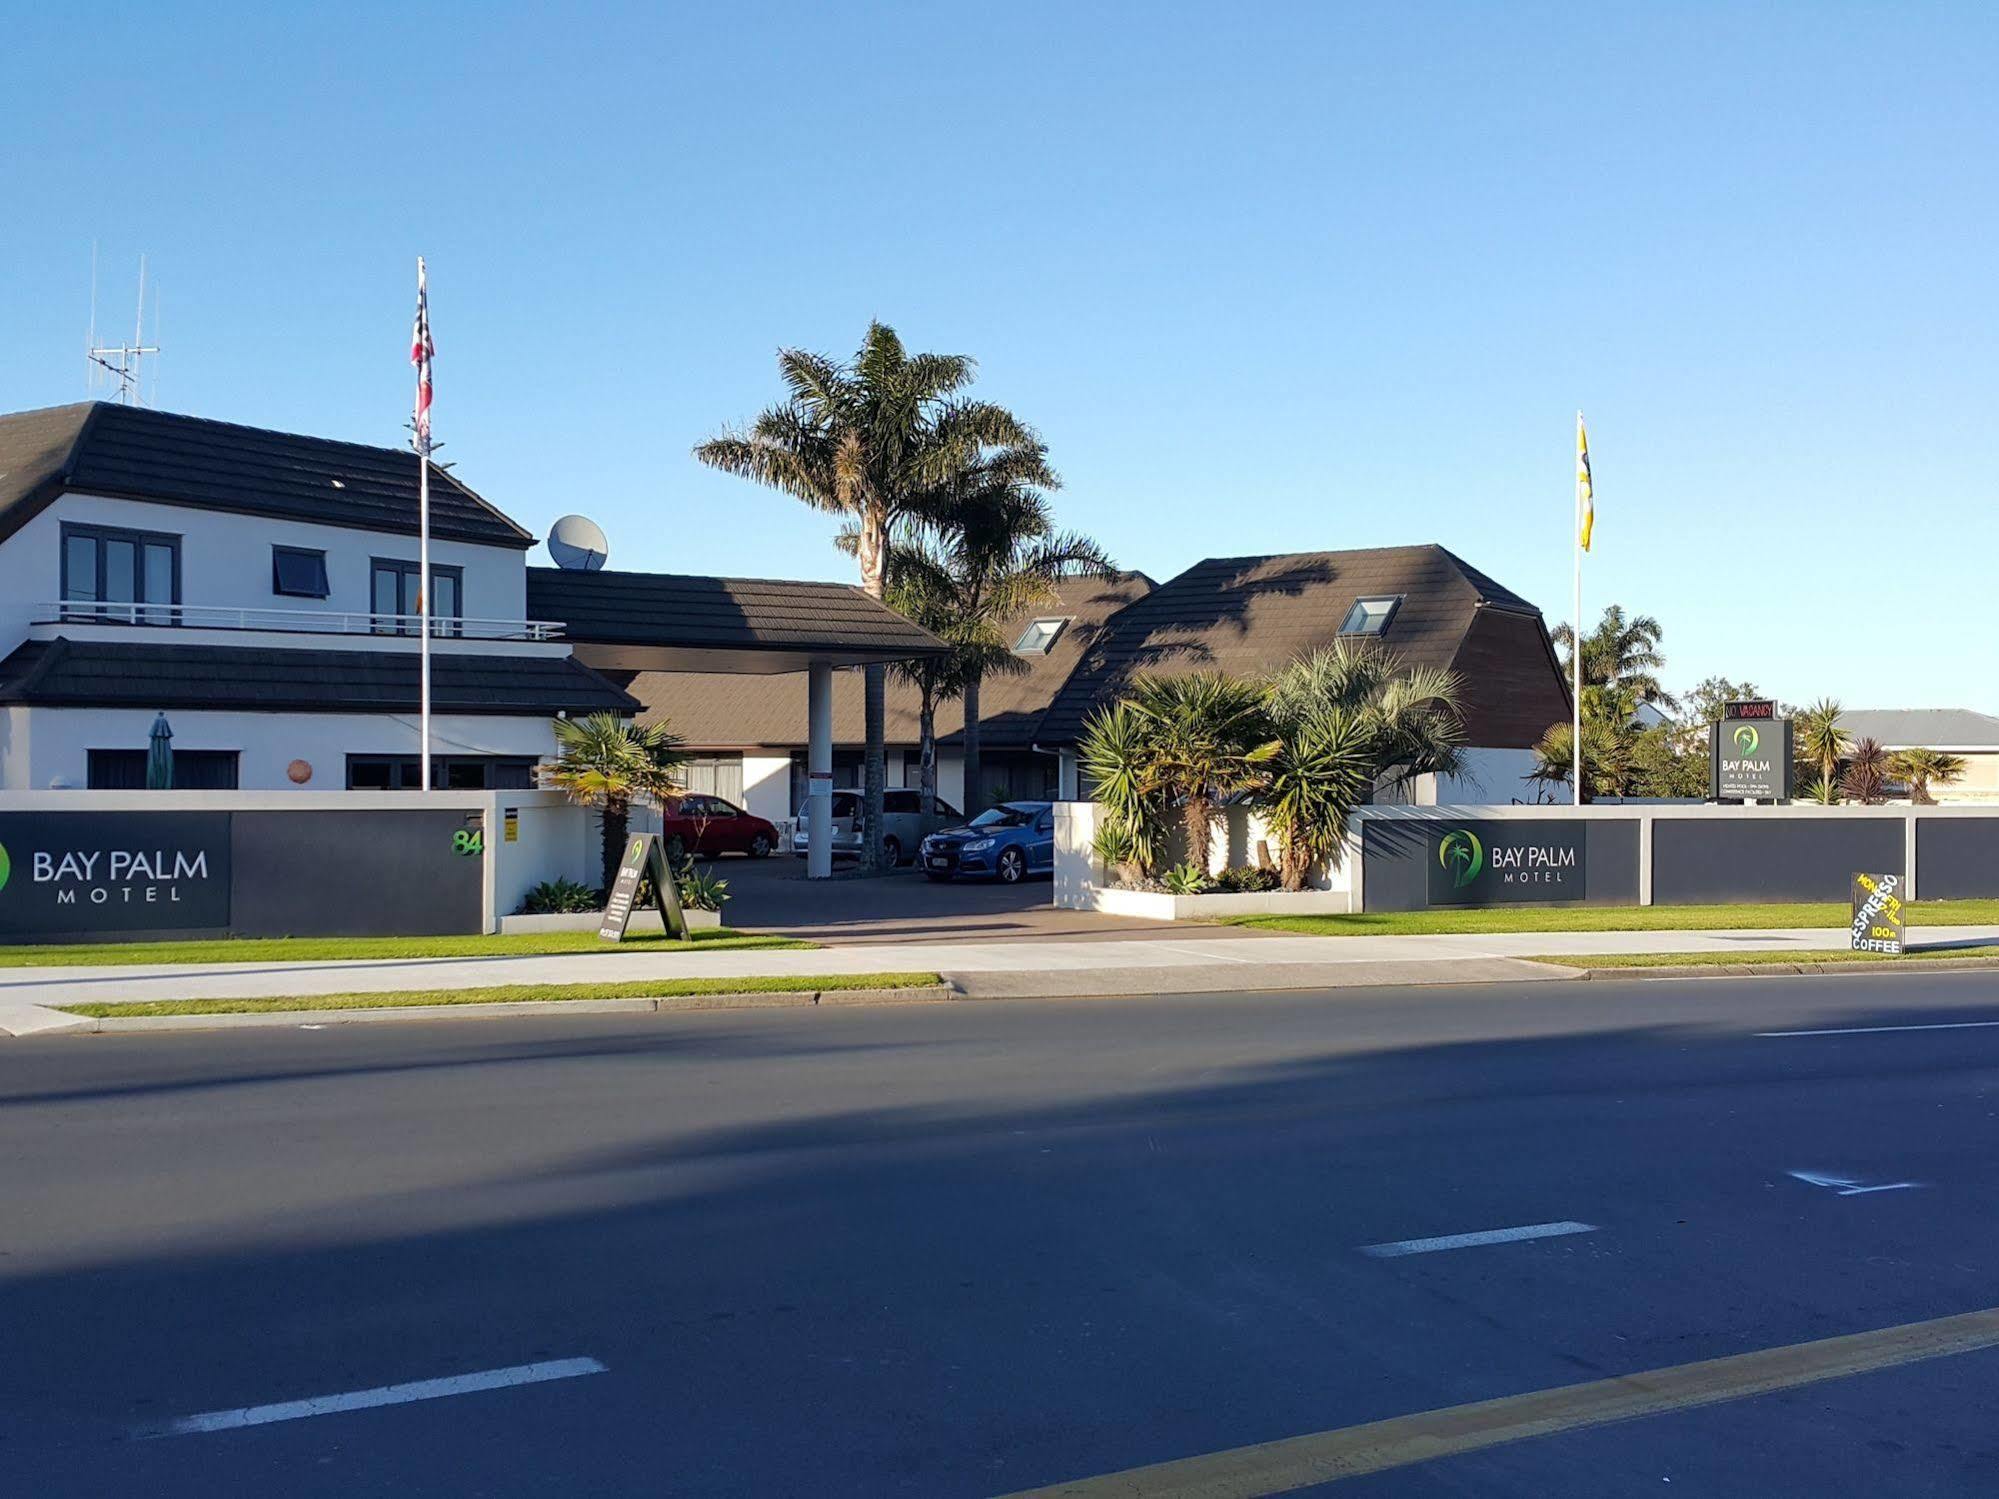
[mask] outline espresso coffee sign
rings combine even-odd
[[[230,818],[228,813],[180,813],[54,812],[0,814],[0,936],[19,937],[197,929],[227,929],[231,920]]]
[[[1851,885],[1852,914],[1850,932],[1851,950],[1897,955],[1905,953],[1906,911],[1902,895],[1902,876],[1895,874],[1854,873]]]

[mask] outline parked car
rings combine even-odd
[[[719,797],[698,793],[686,795],[662,817],[661,837],[669,857],[677,860],[689,854],[712,856],[733,852],[760,858],[770,855],[779,844],[775,825]]]
[[[966,824],[938,832],[923,839],[919,858],[926,876],[940,882],[956,877],[993,878],[1011,885],[1030,874],[1053,873],[1053,803],[1044,801],[1005,802],[979,814]]]
[[[884,791],[883,848],[889,866],[898,866],[910,859],[926,834],[959,822],[963,814],[939,797],[936,801],[936,813],[926,819],[921,812],[921,793],[917,789],[889,788]],[[832,848],[834,858],[858,857],[861,843],[859,831],[864,795],[858,790],[848,789],[831,792],[833,829]],[[803,857],[809,850],[809,837],[805,819],[802,813],[792,836],[793,851]]]

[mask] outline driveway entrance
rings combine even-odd
[[[768,859],[722,858],[711,867],[730,887],[725,919],[730,927],[779,932],[829,944],[964,941],[988,942],[1015,939],[1185,938],[1196,929],[1203,941],[1219,938],[1257,939],[1268,934],[1237,927],[1164,923],[1053,908],[1050,880],[1031,878],[1017,885],[964,881],[935,884],[913,869],[873,877],[849,876],[807,881],[803,859],[782,854]]]

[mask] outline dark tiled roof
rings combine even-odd
[[[227,647],[59,638],[25,643],[0,663],[0,704],[304,712],[417,712],[420,661],[414,649],[334,651]],[[638,704],[604,678],[566,656],[475,656],[440,650],[432,652],[432,705],[435,712],[467,714],[543,714],[635,711]]]
[[[136,407],[93,402],[0,416],[0,539],[8,535],[66,490],[414,536],[418,528],[418,466],[411,451],[288,434]],[[431,534],[444,539],[528,549],[535,539],[447,472],[431,467]]]
[[[527,569],[527,600],[529,617],[562,622],[571,641],[621,645],[746,650],[902,650],[915,657],[944,649],[933,636],[853,586],[834,583],[744,579],[611,571],[582,572],[550,568]]]
[[[630,677],[626,688],[645,705],[645,719],[666,722],[695,748],[726,749],[804,745],[806,737],[806,681],[802,672],[768,675],[647,671]],[[1110,579],[1070,579],[1057,586],[1057,603],[1027,611],[1007,627],[1015,639],[1033,618],[1067,617],[1070,621],[1047,655],[1020,658],[1030,667],[1025,674],[987,677],[981,692],[982,743],[989,749],[1030,745],[1044,710],[1080,659],[1097,643],[1112,616],[1155,586],[1143,573],[1129,572]],[[839,746],[864,743],[863,684],[859,673],[839,672],[834,677],[833,736]],[[891,674],[887,691],[886,743],[913,746],[918,742],[918,694],[912,686]],[[962,742],[962,705],[954,701],[939,707],[936,727],[941,743]]]
[[[1855,738],[1869,737],[1884,745],[1904,748],[1999,749],[1999,718],[1966,709],[1851,709],[1840,712],[1839,725]]]
[[[1438,545],[1206,560],[1124,609],[1059,691],[1039,727],[1038,739],[1049,746],[1076,740],[1088,715],[1141,673],[1178,674],[1209,668],[1243,676],[1271,671],[1302,654],[1332,643],[1356,598],[1400,595],[1402,600],[1381,640],[1410,664],[1449,668],[1457,660],[1478,610],[1487,607],[1538,619],[1534,606]],[[1467,682],[1467,720],[1476,716],[1481,683]],[[1552,682],[1554,662],[1527,662],[1537,673],[1544,663]]]

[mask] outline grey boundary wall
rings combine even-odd
[[[1999,898],[1999,807],[1873,807],[1660,805],[1365,807],[1350,822],[1344,857],[1352,878],[1352,910],[1398,911],[1523,903],[1573,905],[1648,905],[1847,901],[1853,872],[1899,873],[1908,878],[1910,899]],[[1440,877],[1433,870],[1441,839],[1457,828],[1470,830],[1486,845],[1524,843],[1547,847],[1551,861],[1577,850],[1563,894],[1500,890],[1486,868],[1469,890],[1436,899]]]
[[[403,936],[473,934],[495,930],[527,885],[546,877],[591,878],[597,842],[593,816],[553,792],[49,792],[0,794],[0,944],[280,936]],[[66,852],[77,860],[65,877],[54,874]]]

